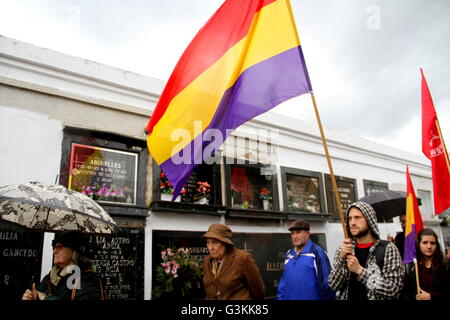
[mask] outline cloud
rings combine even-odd
[[[450,71],[448,60],[450,49],[450,21],[448,17],[450,2],[446,0],[306,0],[291,2],[301,42],[322,120],[325,127],[378,141],[421,154],[420,143],[409,141],[420,132],[420,77],[419,68],[423,67],[432,93],[445,138],[450,140],[450,102],[448,87]],[[115,0],[58,0],[24,1],[3,0],[0,15],[0,34],[33,44],[156,78],[167,80],[183,51],[198,31],[221,4],[223,0],[176,0],[158,1],[136,0],[129,1]],[[304,96],[292,99],[277,107],[273,111],[316,123],[310,97]]]
[[[323,124],[337,130],[378,141],[417,153],[421,153],[420,143],[410,143],[412,130],[419,133],[413,136],[420,138],[421,127],[419,119],[421,110],[420,91],[420,66],[424,66],[438,83],[435,88],[431,88],[433,97],[449,97],[448,91],[445,87],[449,80],[450,68],[446,62],[450,47],[450,43],[442,40],[450,37],[450,24],[447,17],[450,7],[450,3],[445,1],[400,0],[396,1],[359,1],[345,0],[341,1],[319,0],[313,2],[303,1],[293,5],[301,40]],[[378,10],[380,20],[377,28],[370,28],[370,19],[373,18],[374,8]],[[307,116],[303,111],[302,118],[311,121],[315,115],[309,110]]]

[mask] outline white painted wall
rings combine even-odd
[[[142,109],[151,110],[155,107],[158,98],[165,84],[161,80],[112,67],[96,62],[72,56],[5,37],[0,35],[0,75],[7,78],[46,87],[66,94],[70,94],[114,102],[122,105],[135,106]]]
[[[50,184],[54,184],[56,178],[60,171],[61,151],[61,147],[63,135],[62,131],[63,127],[60,121],[53,120],[44,115],[13,108],[0,107],[0,186],[12,184],[25,183],[31,181],[38,181]],[[41,279],[50,271],[52,264],[52,251],[51,244],[54,234],[46,233],[44,239],[41,273]]]
[[[41,272],[41,276],[40,280],[42,281],[45,276],[50,272],[53,265],[53,251],[52,242],[55,236],[55,234],[46,232],[45,234],[44,232],[44,238],[42,255]]]
[[[45,183],[54,184],[56,178],[60,171],[61,151],[61,146],[63,135],[63,127],[61,122],[47,118],[47,116],[22,110],[0,106],[0,185],[16,184],[31,181],[39,181]]]

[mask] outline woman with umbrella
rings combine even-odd
[[[34,283],[31,290],[27,289],[23,295],[22,300],[103,300],[103,292],[100,278],[92,269],[92,263],[87,256],[88,248],[88,243],[81,231],[68,231],[56,237],[53,241],[53,247],[54,265],[49,273],[42,281],[37,288]]]

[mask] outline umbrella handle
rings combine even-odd
[[[51,208],[48,208],[46,219],[44,225],[44,227],[40,244],[37,256],[36,257],[35,265],[31,280],[30,286],[28,287],[32,288],[34,282],[35,283],[36,283],[35,279],[37,270],[38,270],[39,261],[39,257],[43,255],[43,248],[45,235],[47,223],[48,222],[49,214]],[[38,280],[37,283],[40,283],[40,278],[38,278],[39,282]]]

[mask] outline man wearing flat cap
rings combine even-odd
[[[265,291],[265,287],[258,268],[252,256],[248,253],[236,248],[231,238],[232,234],[231,229],[225,225],[216,223],[209,226],[208,231],[202,236],[206,241],[206,245],[210,254],[204,259],[204,271],[203,282],[206,293],[206,299],[211,300],[260,300],[264,298]]]
[[[310,240],[310,225],[307,221],[301,220],[297,220],[292,223],[288,229],[291,233],[291,238],[294,248],[288,250],[285,257],[284,266],[284,270],[278,286],[278,300],[335,300],[335,293],[330,288],[328,284],[328,276],[331,270],[330,262],[324,250]]]

